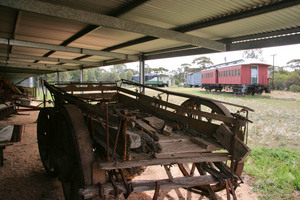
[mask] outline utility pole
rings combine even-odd
[[[274,89],[275,88],[274,83],[275,76],[274,75],[275,71],[275,67],[274,62],[276,54],[272,54],[271,56],[273,56],[273,66],[272,79],[272,89]]]

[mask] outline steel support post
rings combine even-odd
[[[83,68],[81,68],[80,71],[80,83],[84,82],[83,81]]]
[[[84,82],[83,81],[83,68],[81,66],[80,73],[80,83]],[[85,92],[82,91],[79,93],[83,94]],[[82,87],[82,86],[83,85],[79,86]]]
[[[142,53],[139,58],[139,83],[144,85],[145,83],[145,65],[144,54]],[[144,94],[145,92],[145,87],[140,86],[142,87],[140,87],[140,92]]]
[[[57,71],[57,82],[59,85],[60,79],[59,74],[60,76],[59,71]]]

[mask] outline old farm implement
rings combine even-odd
[[[236,199],[235,190],[242,181],[240,177],[243,170],[243,163],[250,151],[244,142],[247,130],[249,108],[197,96],[172,92],[123,80],[120,87],[115,83],[74,83],[54,86],[44,82],[45,87],[50,91],[56,106],[41,109],[38,119],[37,129],[39,150],[42,162],[47,173],[52,176],[57,176],[62,183],[65,199],[89,199],[97,196],[103,199],[111,195],[117,197],[122,194],[127,198],[131,192],[140,192],[150,190],[155,190],[153,199],[157,199],[160,189],[167,189],[184,188],[208,197],[212,199],[216,199],[215,191],[226,190],[228,199]],[[147,166],[160,165],[166,172],[168,178],[152,180],[134,180],[135,176],[140,174]],[[135,90],[131,87],[123,88],[124,84],[139,87],[146,87],[155,91],[157,96],[148,96]],[[237,112],[231,113],[223,104],[234,107]],[[172,167],[180,170],[181,176],[172,174]],[[173,99],[182,100],[181,105],[171,103]]]

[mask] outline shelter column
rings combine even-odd
[[[145,84],[145,65],[144,54],[142,53],[139,58],[139,83],[141,84]],[[144,87],[140,87],[140,91],[141,93],[145,93],[145,89]]]
[[[81,68],[80,71],[80,83],[84,82],[83,81],[83,68]]]
[[[60,81],[59,72],[60,71],[57,71],[57,81],[58,85]]]

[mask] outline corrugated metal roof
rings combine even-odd
[[[150,0],[113,0],[107,1],[85,0],[44,0],[40,1],[24,0],[7,0],[0,3],[0,43],[0,53],[28,55],[44,57],[70,59],[85,61],[90,61],[107,64],[111,60],[121,63],[128,62],[128,55],[137,60],[140,53],[144,53],[146,59],[182,55],[189,55],[199,53],[212,52],[216,50],[214,41],[218,40],[226,42],[227,48],[233,50],[255,47],[253,43],[246,43],[241,46],[235,46],[230,41],[242,36],[244,40],[248,38],[263,37],[267,34],[275,35],[285,33],[300,32],[300,0],[233,0],[229,1],[209,0]],[[276,43],[285,44],[300,43],[299,34],[293,35],[286,34],[287,37],[281,39],[269,38]],[[34,59],[16,59],[1,55],[0,60],[26,61],[26,65],[34,62],[39,63],[59,64],[59,62],[47,61],[41,61]],[[100,23],[103,15],[115,16],[106,26],[92,25],[87,19],[91,19]],[[3,39],[12,39],[28,41],[30,45],[7,45]],[[88,52],[90,50],[100,50],[113,53],[106,56]],[[75,52],[61,50],[60,46],[77,47]],[[44,2],[49,3],[46,11],[51,13],[39,13],[45,6]],[[159,56],[153,56],[152,51],[167,52]],[[121,23],[127,23],[130,30],[122,29]],[[268,46],[271,42],[260,42],[259,46]],[[79,70],[83,65],[66,63],[68,65],[76,66]],[[115,28],[109,27],[110,23],[120,23]],[[175,30],[185,34],[180,34],[172,32],[166,32],[170,29]],[[47,70],[57,69],[55,67],[43,67]],[[59,13],[60,8],[64,8],[65,13]],[[47,44],[57,45],[47,49]],[[86,15],[80,15],[81,11],[86,11]],[[201,41],[205,40],[197,45],[195,41]],[[206,42],[206,48],[200,48]],[[120,59],[120,54],[124,54],[124,58]],[[83,68],[92,67],[87,64]],[[36,69],[32,66],[27,67],[31,69]],[[7,65],[2,63],[1,66],[5,67]],[[113,22],[115,18],[120,21]],[[68,69],[65,65],[62,69]],[[30,7],[31,3],[36,6]],[[197,37],[188,38],[192,35]],[[102,15],[93,15],[97,13]]]

